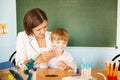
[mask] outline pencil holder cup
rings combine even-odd
[[[117,76],[107,76],[107,80],[117,80]]]
[[[119,62],[117,61],[118,62],[114,61],[107,61],[105,62],[106,68],[106,75],[107,73],[106,77],[107,75],[107,80],[117,80],[117,76],[118,72]]]

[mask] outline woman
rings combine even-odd
[[[46,15],[45,12],[38,8],[35,8],[30,10],[25,14],[23,22],[24,26],[24,30],[26,31],[20,32],[18,33],[17,42],[16,51],[17,51],[15,59],[16,61],[16,65],[20,66],[20,65],[24,63],[28,60],[32,58],[36,55],[41,54],[37,60],[36,59],[35,64],[44,63],[45,61],[45,63],[49,61],[50,59],[54,57],[54,53],[51,51],[47,51],[50,49],[51,45],[50,36],[50,32],[46,31],[47,29],[48,24],[48,20]]]

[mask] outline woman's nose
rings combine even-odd
[[[41,29],[41,33],[44,34],[45,32],[45,30],[43,29]]]

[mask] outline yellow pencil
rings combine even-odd
[[[119,64],[118,60],[115,64],[115,68],[113,76],[117,76]]]
[[[114,62],[112,60],[110,63],[110,76],[114,75],[113,74],[113,66]]]
[[[106,61],[106,70],[108,76],[110,73],[110,62],[108,61]]]

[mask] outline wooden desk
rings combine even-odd
[[[75,75],[75,73],[73,71],[69,72],[66,70],[64,71],[56,69],[37,69],[36,79],[39,80],[62,80],[62,77],[71,76],[71,75]],[[92,76],[96,77],[98,80],[103,80],[105,79],[101,76],[96,73],[99,72],[100,72],[104,74],[105,76],[106,74],[105,70],[92,70]],[[46,77],[46,75],[59,75],[56,77]],[[23,74],[24,79],[26,79],[26,77],[23,73],[19,71],[22,76]]]
[[[16,80],[9,71],[10,70],[6,69],[2,71],[0,71],[0,80]],[[11,78],[13,79],[10,79]]]
[[[65,71],[60,70],[56,69],[37,69],[37,73],[36,76],[37,80],[62,80],[62,77],[70,76],[76,74],[73,72],[68,72],[67,70]],[[105,70],[92,70],[92,76],[96,77],[98,80],[104,80],[104,78],[96,73],[99,72],[100,72],[106,75],[106,74]],[[56,77],[46,77],[46,75],[59,75]],[[20,71],[19,72],[24,78],[26,80],[26,75],[22,74],[24,73]],[[9,72],[5,72],[4,76],[6,74],[5,78],[6,77],[7,78]],[[6,80],[7,80],[7,79],[6,78]]]

